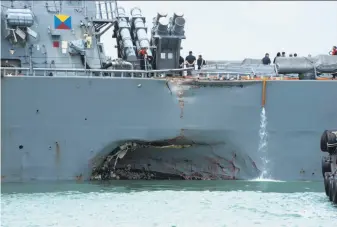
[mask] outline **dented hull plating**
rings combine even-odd
[[[164,149],[157,153],[151,153],[153,168],[181,172],[188,176],[191,172],[207,170],[210,174],[221,175],[220,179],[252,179],[258,176],[262,169],[266,169],[272,178],[282,180],[321,180],[319,139],[322,131],[337,124],[337,109],[334,104],[337,93],[337,81],[268,81],[266,93],[266,113],[268,121],[268,148],[266,153],[258,152],[261,107],[262,83],[257,81],[241,82],[205,82],[201,83],[179,80],[167,82],[161,79],[90,78],[34,77],[6,77],[1,79],[2,111],[1,122],[2,155],[1,168],[2,181],[12,182],[38,180],[57,180],[88,179],[93,168],[115,148],[124,142],[133,140],[150,141],[166,140],[180,137],[203,145],[177,150]],[[138,149],[133,157],[144,158],[149,151]],[[157,157],[165,157],[165,169],[158,161]],[[263,158],[270,160],[267,165],[262,162]],[[223,169],[215,167],[220,163]]]

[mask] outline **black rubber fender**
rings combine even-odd
[[[336,153],[337,147],[337,134],[336,136],[337,131],[335,130],[333,131],[328,131],[327,136],[327,151],[331,154],[332,154]],[[329,146],[330,145],[332,146]]]
[[[330,177],[329,180],[329,200],[332,201],[333,197],[334,187],[334,183],[333,185],[334,181],[334,178]]]
[[[335,177],[333,181],[333,185],[332,198],[332,202],[335,204],[337,204],[337,178]]]
[[[327,172],[331,172],[331,164],[328,157],[323,156],[322,159],[322,172],[323,178],[325,177],[325,173]]]
[[[328,152],[331,154],[336,152],[337,148],[337,130],[325,130],[322,134],[320,142],[320,147],[322,152]],[[327,146],[330,144],[332,146]]]
[[[322,152],[327,152],[327,145],[328,139],[327,134],[328,130],[326,130],[322,133],[320,143],[320,148]]]
[[[329,196],[329,191],[330,187],[329,184],[330,178],[329,180],[331,173],[332,172],[326,172],[324,175],[324,185],[326,196],[330,197]]]

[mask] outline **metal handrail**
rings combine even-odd
[[[6,71],[15,72],[14,76],[26,75],[27,76],[41,76],[39,75],[35,75],[41,72],[43,72],[43,76],[47,76],[47,73],[55,72],[53,73],[64,72],[66,77],[67,75],[68,77],[68,73],[75,73],[76,75],[79,73],[84,73],[86,76],[89,72],[89,76],[90,75],[97,73],[101,76],[103,76],[103,74],[110,74],[121,73],[121,77],[124,77],[124,74],[131,74],[133,78],[134,73],[142,75],[143,78],[147,74],[154,74],[155,78],[158,74],[165,74],[178,72],[190,70],[194,69],[192,68],[166,69],[156,70],[134,70],[112,69],[113,70],[105,69],[87,69],[65,68],[33,68],[31,71],[30,68],[10,67],[1,67],[2,76],[9,76],[11,75],[6,75]]]
[[[206,71],[196,71],[197,73],[202,74],[236,74],[234,75],[240,74],[247,75],[251,75],[254,73],[252,72],[242,72],[226,71],[208,71],[204,70]]]
[[[10,67],[1,67],[1,77],[20,76],[34,76],[38,77],[45,76],[64,77],[68,77],[68,73],[74,73],[74,76],[79,77],[86,77],[90,76],[101,77],[116,77],[115,73],[120,74],[118,77],[124,77],[126,73],[127,77],[133,78],[135,73],[137,78],[141,78],[148,77],[147,75],[151,74],[155,77],[160,76],[165,76],[170,73],[174,74],[185,71],[192,70],[194,76],[199,75],[197,76],[203,75],[209,77],[215,74],[219,77],[236,77],[239,79],[244,76],[257,76],[247,72],[242,72],[220,71],[216,70],[216,71],[201,71],[197,70],[193,72],[194,68],[165,69],[159,70],[138,70],[116,69],[94,69],[72,68],[34,68],[31,70],[30,68]],[[267,77],[280,76],[278,75],[272,75],[268,73],[256,73],[260,76]],[[61,72],[65,75],[56,75]]]
[[[259,74],[263,76],[272,76],[281,77],[285,76],[283,74],[279,74],[277,66],[277,64],[272,65],[274,73],[270,72],[269,73],[265,72],[259,72],[255,70],[252,66],[246,65],[248,66],[243,66],[231,65],[231,63],[226,63],[228,64],[213,64],[202,67],[204,68],[197,73],[202,74],[232,74],[239,75],[237,74],[249,75],[254,74],[252,75],[257,75]],[[225,71],[229,68],[230,69],[242,69],[240,70],[247,69],[251,69],[251,74],[247,71],[236,72],[230,71]],[[323,72],[319,72],[314,64],[312,64],[314,72],[316,78],[319,77],[318,74]],[[219,70],[219,66],[225,66],[220,72]],[[331,72],[333,73],[329,73],[327,74],[332,74],[336,72]],[[293,74],[297,74],[295,73],[290,73]],[[286,74],[289,75],[291,74]]]
[[[65,71],[72,72],[102,72],[111,73],[118,72],[137,73],[153,73],[157,72],[158,73],[163,72],[161,73],[170,72],[177,72],[190,70],[194,69],[192,67],[190,68],[168,69],[154,70],[127,70],[111,69],[113,70],[105,69],[86,69],[66,68],[33,68],[33,70],[40,71],[52,71],[61,72]],[[29,70],[29,68],[11,67],[1,67],[1,70]]]

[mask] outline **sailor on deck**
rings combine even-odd
[[[189,55],[185,58],[186,62],[186,67],[189,68],[195,68],[196,59],[194,55],[193,57],[192,51],[189,51]],[[187,71],[188,73],[186,74],[190,75],[192,74],[191,71]]]
[[[277,58],[280,57],[281,57],[281,53],[279,51],[273,61],[274,65],[275,63]]]
[[[271,63],[271,59],[270,61],[269,55],[270,54],[266,53],[264,58],[262,60],[263,65],[270,65]]]
[[[140,64],[141,70],[147,70],[149,65],[149,61],[151,60],[150,56],[148,56],[147,49],[148,48],[144,47],[138,52],[138,54],[140,58]]]
[[[202,55],[199,55],[197,60],[198,70],[200,70],[203,65],[206,65],[206,61],[202,58]]]

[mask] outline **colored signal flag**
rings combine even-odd
[[[54,28],[57,29],[68,30],[72,29],[71,18],[71,16],[59,14],[60,15],[54,15]]]

